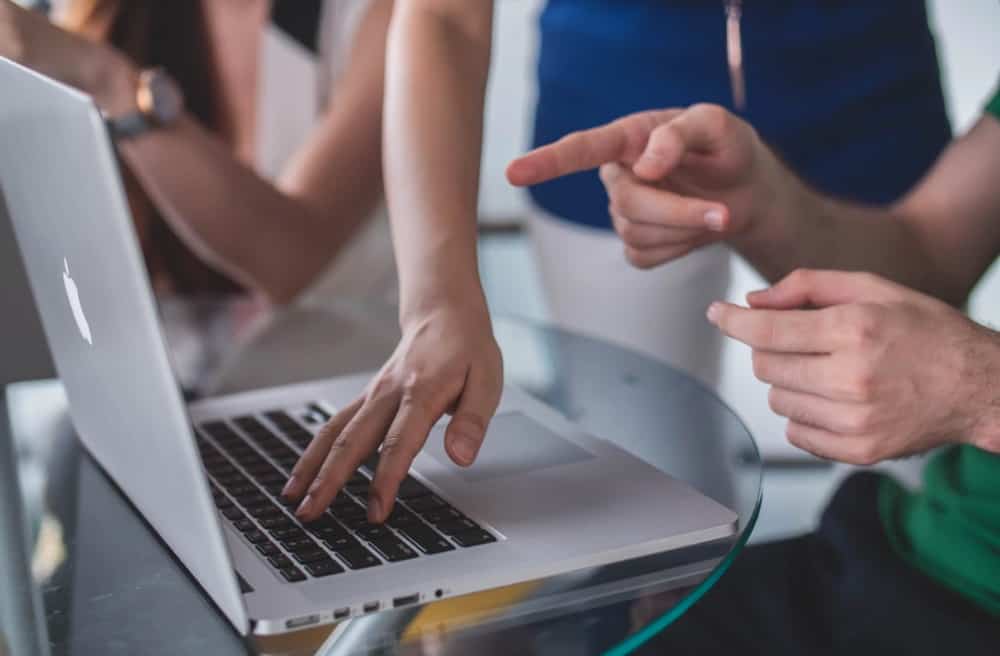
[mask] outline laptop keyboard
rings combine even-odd
[[[237,417],[229,421],[211,421],[198,426],[197,446],[210,481],[212,496],[220,513],[257,551],[268,564],[289,583],[330,576],[349,570],[358,570],[495,542],[497,538],[410,475],[401,483],[394,509],[384,525],[367,522],[368,489],[377,464],[377,454],[370,458],[355,472],[323,517],[305,525],[294,517],[295,503],[282,500],[281,493],[300,455],[314,435],[306,425],[319,426],[331,417],[318,403],[310,403],[302,414],[279,410]]]

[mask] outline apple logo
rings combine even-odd
[[[74,281],[69,272],[68,260],[64,258],[64,263],[63,280],[68,300],[76,323],[83,339],[90,345],[92,345],[92,336],[90,327],[83,310],[80,300],[78,289]]]

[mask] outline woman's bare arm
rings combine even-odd
[[[291,300],[321,272],[371,213],[381,197],[382,179],[380,152],[385,39],[392,8],[391,0],[374,1],[357,32],[347,69],[339,84],[336,97],[308,140],[273,185],[235,158],[231,148],[187,116],[174,125],[121,144],[122,156],[172,227],[195,252],[207,262],[279,303]],[[117,85],[127,93],[129,85]],[[123,102],[110,98],[108,104]]]

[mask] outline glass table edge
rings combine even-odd
[[[757,492],[752,511],[743,530],[733,547],[710,574],[676,605],[617,645],[604,652],[601,656],[626,656],[633,653],[670,626],[685,613],[712,588],[725,573],[746,545],[755,526],[761,509],[763,494],[762,480],[763,476],[759,448],[752,434],[747,430],[753,454],[758,464],[756,488]],[[717,401],[733,411],[722,399],[717,397]],[[743,419],[733,412],[738,421],[743,424]]]

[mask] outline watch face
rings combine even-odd
[[[165,71],[160,68],[142,72],[139,97],[140,110],[159,125],[168,125],[175,121],[181,113],[183,108],[183,103],[181,94],[175,83]]]

